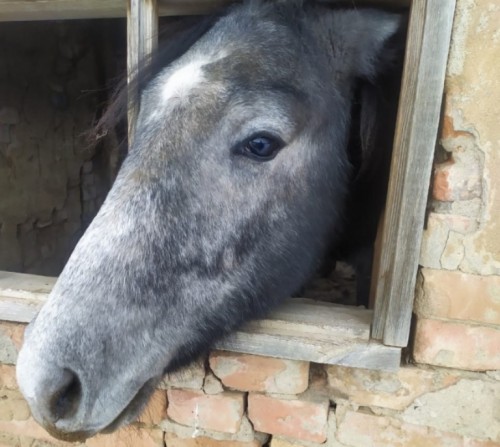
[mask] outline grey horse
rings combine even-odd
[[[263,315],[271,306],[298,290],[311,276],[329,250],[355,259],[373,237],[380,206],[376,181],[387,167],[387,144],[373,148],[375,140],[386,139],[377,129],[375,117],[383,112],[386,100],[376,82],[395,69],[394,37],[402,27],[400,15],[372,9],[327,8],[309,1],[248,1],[232,7],[207,26],[190,34],[170,56],[159,57],[142,88],[139,114],[132,147],[103,206],[76,247],[42,310],[28,327],[17,365],[17,380],[36,420],[54,436],[66,440],[80,440],[100,432],[109,432],[133,420],[143,408],[163,374],[184,365],[209,348],[213,342],[249,320]]]

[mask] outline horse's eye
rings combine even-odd
[[[241,152],[243,154],[260,161],[265,161],[273,159],[279,151],[284,145],[283,141],[279,138],[268,134],[259,134],[251,137],[244,142],[241,147]]]

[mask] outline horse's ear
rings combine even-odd
[[[329,22],[330,39],[332,50],[332,54],[341,73],[349,77],[353,76],[370,80],[376,78],[378,74],[394,61],[397,52],[395,48],[394,38],[401,30],[403,23],[403,17],[399,14],[369,8],[365,9],[333,10]]]

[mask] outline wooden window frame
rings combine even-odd
[[[265,319],[251,322],[216,345],[217,349],[253,354],[380,370],[396,370],[400,365],[402,348],[406,347],[409,339],[415,286],[435,146],[437,138],[447,62],[456,0],[364,0],[359,3],[410,5],[410,15],[400,101],[395,134],[387,202],[378,242],[380,248],[376,261],[372,290],[375,297],[375,311],[359,308],[297,299],[289,300]],[[150,53],[157,44],[158,16],[206,13],[230,1],[223,0],[0,0],[0,21],[120,17],[128,16],[128,69],[131,74],[140,59]],[[56,279],[24,274],[0,272],[0,320],[28,323],[46,299]],[[129,91],[129,119],[133,126],[136,115],[135,101],[138,92]]]

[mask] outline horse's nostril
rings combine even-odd
[[[75,373],[65,368],[63,376],[63,380],[60,387],[53,394],[49,403],[49,409],[51,414],[55,421],[72,417],[77,411],[80,404],[82,392],[81,382]]]

